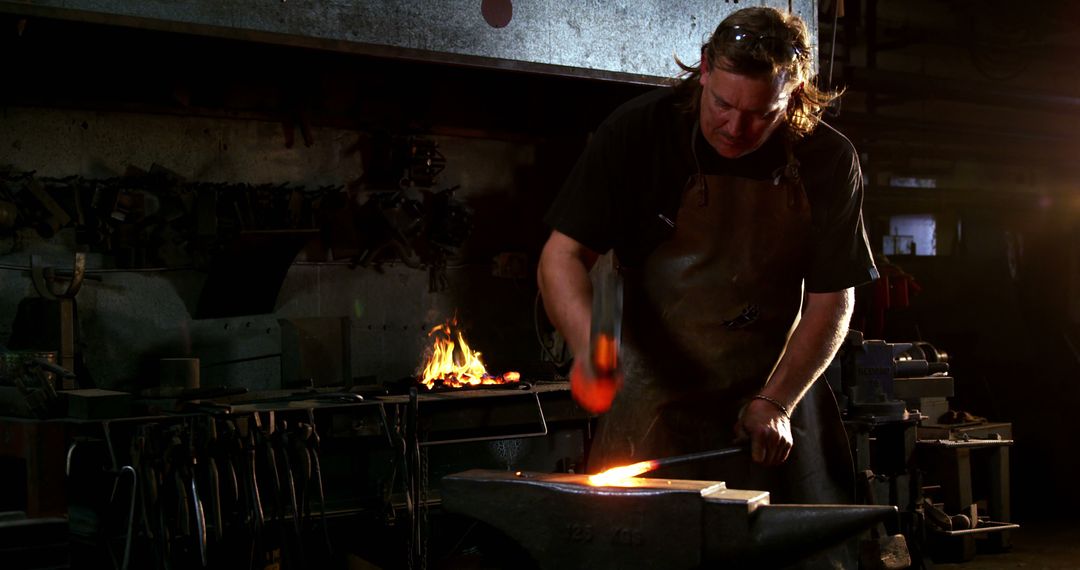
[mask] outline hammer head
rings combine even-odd
[[[571,373],[571,387],[574,398],[582,407],[593,413],[603,413],[609,409],[621,385],[622,377],[620,357],[622,310],[622,282],[615,269],[604,264],[600,269],[594,286],[588,358],[579,358]]]
[[[621,332],[623,301],[622,281],[614,268],[604,268],[598,278],[598,283],[594,286],[589,359],[595,375],[599,377],[614,377],[619,367],[619,353],[621,342]]]

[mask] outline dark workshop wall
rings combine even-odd
[[[77,176],[90,180],[118,178],[130,170],[162,167],[188,183],[348,187],[362,204],[373,191],[361,181],[365,173],[364,152],[373,134],[416,135],[436,142],[447,164],[431,191],[458,186],[456,197],[474,211],[472,234],[447,262],[445,288],[431,292],[429,272],[388,259],[355,268],[349,258],[328,259],[329,244],[314,241],[289,269],[270,313],[199,320],[193,311],[208,276],[199,270],[97,273],[77,297],[84,355],[92,378],[101,387],[130,388],[154,385],[158,357],[200,356],[205,384],[277,389],[281,384],[282,319],[345,318],[351,335],[351,376],[366,381],[393,381],[412,374],[419,363],[430,327],[457,314],[474,348],[482,351],[494,372],[517,368],[527,375],[552,373],[542,362],[533,322],[535,255],[547,234],[540,217],[578,152],[586,134],[614,104],[639,91],[641,87],[363,57],[145,31],[34,19],[22,31],[2,37],[24,81],[5,93],[0,118],[0,164],[45,180]],[[24,268],[35,255],[46,266],[69,267],[79,238],[74,228],[64,229],[48,240],[27,227],[4,237],[0,264]],[[0,338],[8,339],[19,301],[36,295],[26,271],[7,269],[0,281]],[[88,267],[115,267],[115,258],[90,247]],[[241,284],[253,292],[268,285],[254,280]],[[413,188],[405,196],[419,201],[421,193]]]
[[[890,260],[915,278],[922,291],[913,295],[910,307],[888,311],[885,339],[895,342],[924,340],[949,353],[956,394],[951,407],[995,420],[1013,422],[1017,443],[1012,452],[1014,507],[1019,515],[1060,514],[1061,504],[1080,504],[1080,493],[1072,483],[1075,459],[1071,420],[1073,414],[1071,402],[1080,397],[1080,366],[1076,351],[1077,322],[1069,316],[1068,306],[1076,300],[1075,277],[1070,281],[1067,270],[1080,245],[1076,240],[1076,217],[1041,208],[1017,211],[993,208],[969,208],[961,216],[964,236],[954,251],[939,257],[895,256]],[[1053,489],[1053,502],[1047,502],[1047,489]],[[925,208],[926,213],[944,210]]]
[[[922,339],[949,353],[956,384],[954,407],[994,420],[1013,421],[1017,443],[1012,452],[1014,509],[1019,517],[1063,513],[1066,506],[1080,506],[1080,493],[1073,481],[1072,403],[1080,396],[1080,323],[1074,309],[1080,300],[1080,285],[1075,274],[1080,214],[1079,174],[1074,157],[1080,145],[1080,89],[1073,59],[1065,54],[1076,47],[1075,27],[1080,24],[1075,4],[1047,1],[1036,10],[1010,2],[884,2],[866,0],[849,4],[848,21],[839,23],[841,83],[850,87],[837,123],[861,150],[867,181],[865,209],[873,243],[879,248],[892,214],[931,214],[960,233],[944,243],[939,257],[895,256],[890,260],[915,278],[923,290],[913,295],[910,308],[889,311],[885,337],[892,342]],[[900,188],[889,184],[894,177],[933,179],[937,188]]]
[[[225,319],[193,319],[190,313],[206,276],[198,272],[110,273],[88,283],[78,298],[85,354],[96,379],[104,387],[127,386],[143,371],[143,356],[200,356],[206,364],[280,352],[279,319],[302,317],[347,317],[352,325],[354,375],[399,379],[415,368],[428,328],[458,313],[483,339],[485,326],[501,329],[487,334],[489,340],[501,338],[516,358],[536,355],[517,347],[533,345],[530,312],[534,287],[529,274],[506,280],[491,277],[493,255],[500,252],[500,243],[491,243],[471,251],[448,268],[449,287],[436,294],[428,294],[428,273],[391,262],[378,269],[335,264],[301,263],[290,268],[273,313]],[[83,165],[120,172],[128,165],[164,164],[190,179],[310,184],[346,182],[362,168],[355,157],[340,151],[355,142],[356,133],[331,129],[314,129],[319,144],[290,150],[280,148],[279,124],[115,113],[22,108],[8,108],[3,118],[4,146],[19,145],[9,158],[14,167],[46,177],[93,176]],[[530,241],[513,193],[516,171],[534,168],[531,147],[474,139],[438,137],[450,163],[442,179],[449,186],[461,184],[460,199],[477,205],[478,231],[488,224],[497,225],[517,252]],[[46,266],[70,267],[74,240],[73,229],[47,241],[26,232],[9,239],[1,263],[28,266],[30,255],[38,255]],[[207,374],[254,388],[277,387],[277,359],[239,364]],[[0,322],[10,328],[19,299],[35,294],[28,278],[20,272],[7,271],[4,280]],[[69,147],[58,157],[51,140],[67,140]],[[103,255],[92,255],[91,267],[109,265]],[[253,291],[267,286],[253,281],[244,285]],[[483,297],[469,284],[484,283]]]

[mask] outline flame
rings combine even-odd
[[[436,326],[427,335],[433,339],[430,355],[423,367],[421,382],[431,390],[437,386],[457,388],[472,386],[519,382],[520,376],[519,372],[507,372],[499,376],[493,376],[487,372],[479,351],[475,351],[469,346],[460,330],[456,330],[457,326],[456,318]]]
[[[628,480],[638,475],[655,469],[659,466],[659,462],[655,460],[649,460],[623,466],[615,467],[594,475],[589,476],[588,483],[594,486],[627,486],[631,483]]]

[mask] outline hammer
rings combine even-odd
[[[623,297],[621,281],[614,267],[601,271],[593,293],[588,359],[583,363],[576,363],[571,373],[571,387],[574,398],[582,407],[593,413],[604,413],[610,408],[621,383],[620,353]]]

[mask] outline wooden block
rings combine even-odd
[[[131,393],[99,389],[78,389],[76,390],[65,390],[57,392],[66,400],[67,415],[72,418],[85,419],[105,419],[128,416],[130,412],[132,397]]]

